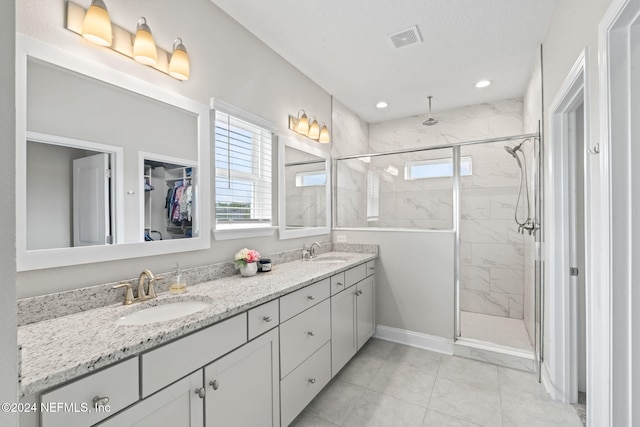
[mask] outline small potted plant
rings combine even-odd
[[[234,261],[237,270],[238,268],[242,276],[246,277],[255,275],[257,272],[257,262],[260,258],[260,254],[255,250],[244,248],[235,254]]]

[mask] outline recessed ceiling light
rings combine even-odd
[[[383,109],[387,107],[388,107],[388,103],[385,101],[381,101],[377,103],[376,106],[379,109]]]
[[[491,85],[492,82],[489,80],[479,80],[475,85],[476,88],[484,88],[490,85]]]

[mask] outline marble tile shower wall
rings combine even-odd
[[[519,171],[516,162],[503,148],[504,144],[484,144],[462,148],[461,155],[472,157],[473,167],[472,176],[461,178],[461,308],[466,311],[515,318],[523,318],[524,236],[518,234],[513,218],[519,182]],[[523,104],[521,98],[502,101],[466,107],[433,114],[440,120],[436,126],[426,127],[422,125],[423,117],[412,117],[369,125],[369,153],[476,140],[523,133]],[[451,180],[446,178],[408,182],[403,180],[404,159],[396,155],[398,176],[381,175],[381,216],[386,209],[390,212],[385,227],[452,228],[452,211]],[[364,187],[366,174],[359,170],[341,183],[355,193]],[[356,212],[357,208],[366,210],[366,201],[363,197],[357,200],[350,200],[349,212],[360,221],[367,215]],[[451,150],[431,151],[432,158],[451,157]],[[369,166],[377,172],[387,167],[372,160]],[[384,158],[376,158],[380,162],[389,162]]]

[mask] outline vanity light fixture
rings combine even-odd
[[[484,88],[489,86],[490,84],[491,86],[492,81],[488,80],[479,80],[475,85],[476,88]]]
[[[316,118],[314,117],[310,125],[309,119],[304,110],[299,110],[297,118],[289,114],[289,129],[299,134],[321,143],[330,143],[330,137],[328,129],[324,121],[321,128]]]
[[[84,17],[82,28],[82,34],[84,38],[96,44],[103,46],[112,46],[112,30],[110,18],[105,4],[103,0],[92,0],[92,2]]]
[[[142,17],[138,20],[137,29],[133,45],[133,56],[135,60],[143,64],[154,66],[157,62],[158,56],[155,42],[151,33],[150,27],[147,25],[146,18]]]
[[[186,49],[182,42],[182,38],[177,38],[174,42],[172,55],[169,64],[169,74],[173,77],[179,80],[187,80],[190,75],[190,68],[188,54]]]
[[[92,0],[90,7],[86,10],[81,6],[70,1],[66,2],[66,20],[65,27],[69,30],[96,44],[110,49],[151,67],[181,81],[188,80],[190,76],[189,56],[181,38],[174,40],[173,50],[170,52],[156,46],[155,42],[145,18],[141,17],[138,22],[135,34],[115,24],[111,23],[104,0]]]

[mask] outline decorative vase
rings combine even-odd
[[[242,276],[247,277],[255,275],[257,272],[257,265],[256,261],[251,263],[245,263],[245,265],[241,266],[240,267],[240,272]]]

